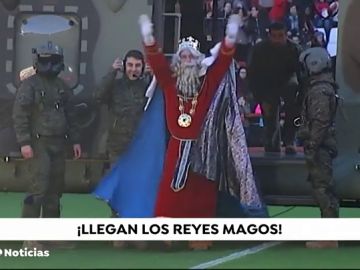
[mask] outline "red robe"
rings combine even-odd
[[[195,113],[192,117],[192,122],[190,126],[186,128],[178,126],[178,117],[180,116],[179,103],[176,86],[176,79],[173,75],[168,62],[164,55],[159,51],[159,47],[156,44],[152,46],[145,46],[147,59],[161,88],[164,92],[165,100],[165,110],[167,126],[171,135],[166,153],[163,175],[160,184],[158,196],[155,211],[155,216],[170,217],[214,217],[216,212],[217,190],[217,183],[209,180],[203,176],[194,173],[189,170],[184,188],[175,192],[171,187],[171,183],[174,177],[177,162],[179,158],[180,154],[179,148],[181,139],[187,139],[196,140],[200,134],[201,128],[206,116],[216,90],[221,82],[232,60],[235,50],[234,48],[228,48],[223,41],[218,57],[209,69],[204,79],[199,95]],[[184,102],[185,108],[184,112],[189,114],[191,107],[191,100]]]

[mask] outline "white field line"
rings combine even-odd
[[[213,267],[224,263],[244,257],[253,254],[255,254],[262,251],[278,245],[284,243],[282,242],[268,242],[261,244],[247,249],[238,251],[223,257],[216,259],[191,267],[190,269],[205,269]]]

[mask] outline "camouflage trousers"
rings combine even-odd
[[[22,213],[22,217],[27,217],[31,218],[44,217],[53,218],[60,217],[60,199],[63,192],[65,181],[65,139],[61,137],[42,137],[32,143],[34,157],[30,160],[28,160],[31,180],[26,197],[25,196]]]
[[[311,182],[315,199],[320,208],[322,218],[335,218],[339,216],[339,202],[335,192],[335,185],[333,177],[332,163],[332,159],[333,159],[329,150],[325,148],[320,147],[313,156],[309,157],[309,153],[305,148],[305,154],[307,165],[309,172],[309,176],[308,180]]]
[[[110,169],[115,165],[119,158],[121,154],[125,152],[126,148],[129,143],[128,139],[124,136],[119,136],[115,138],[113,137],[115,137],[112,133],[107,142],[107,151],[110,164]],[[111,217],[115,218],[120,216],[112,209],[111,210]]]
[[[107,146],[106,146],[109,159],[111,165],[112,165],[118,160],[119,156],[125,152],[127,148],[130,144],[133,136],[134,136],[133,131],[129,130],[113,130],[109,132],[107,140]]]

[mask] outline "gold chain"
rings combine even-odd
[[[193,98],[191,102],[192,106],[189,112],[189,113],[192,117],[195,113],[197,104],[198,104],[198,92]],[[184,110],[185,109],[184,102],[184,101],[183,97],[179,96],[179,110],[181,114],[184,114]]]

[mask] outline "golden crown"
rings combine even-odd
[[[191,37],[184,38],[179,41],[179,50],[180,50],[191,47],[192,48],[198,51],[200,50],[200,45],[199,41],[194,38],[190,36]]]

